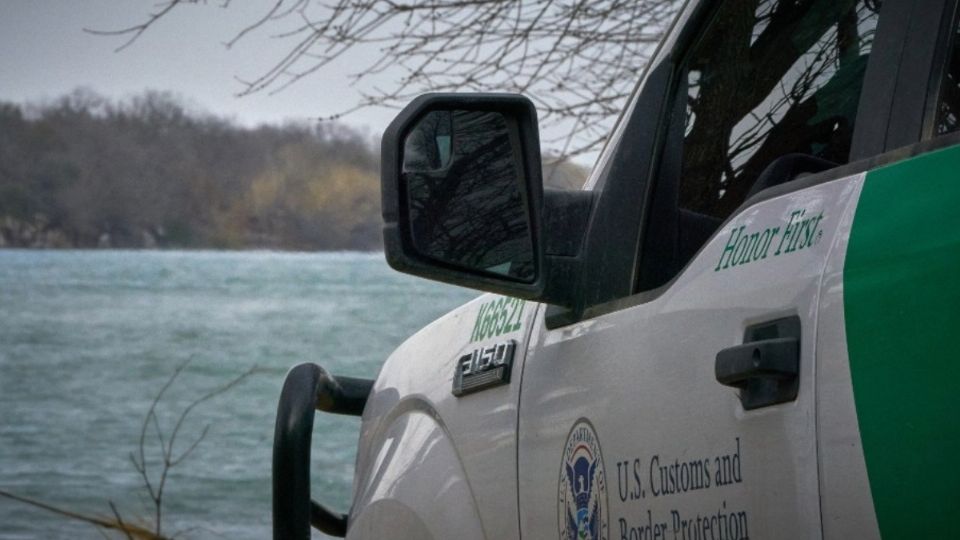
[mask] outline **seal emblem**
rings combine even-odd
[[[589,420],[581,419],[575,423],[567,438],[560,469],[558,493],[558,509],[559,537],[563,540],[608,540],[608,528],[606,479],[599,440]]]

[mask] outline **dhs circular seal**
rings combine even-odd
[[[566,440],[559,477],[558,504],[559,537],[563,540],[608,540],[608,502],[606,490],[606,480],[599,440],[591,424],[585,419],[580,419],[572,428]]]

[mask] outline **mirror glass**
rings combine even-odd
[[[519,137],[512,134],[506,118],[499,112],[455,110],[434,111],[424,115],[407,134],[404,140],[403,175],[407,193],[409,225],[415,249],[424,256],[465,269],[489,273],[527,282],[535,280],[534,255]]]

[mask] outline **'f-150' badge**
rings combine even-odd
[[[456,371],[454,376],[452,394],[458,397],[494,386],[509,383],[516,343],[513,339],[505,342],[490,346],[478,348],[471,352],[460,357],[456,363]]]

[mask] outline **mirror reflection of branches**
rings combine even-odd
[[[500,113],[456,110],[452,111],[433,111],[422,117],[406,136],[404,147],[403,172],[407,187],[410,230],[415,248],[426,257],[470,270],[487,272],[530,282],[535,278],[533,246],[517,143],[513,143],[506,119]]]
[[[722,219],[742,203],[757,177],[777,157],[792,153],[808,154],[840,164],[848,161],[860,93],[881,5],[880,0],[728,0],[722,4],[710,26],[685,62],[686,106],[680,198],[681,207]]]

